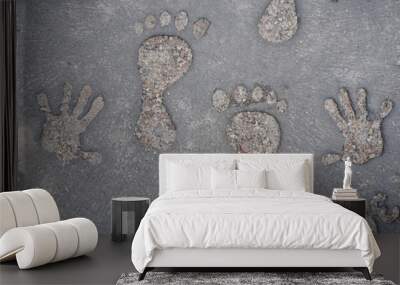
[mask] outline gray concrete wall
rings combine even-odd
[[[132,0],[40,0],[19,0],[18,5],[18,60],[19,188],[41,187],[49,190],[55,197],[64,218],[80,216],[91,218],[103,233],[110,230],[110,201],[112,196],[129,195],[156,197],[158,186],[158,154],[145,151],[134,135],[134,128],[141,108],[141,84],[137,68],[137,53],[141,42],[151,35],[174,33],[172,28],[157,29],[137,37],[134,30],[134,23],[149,14],[158,15],[164,8],[174,14],[182,9],[188,11],[191,22],[201,16],[207,17],[212,23],[207,36],[200,40],[195,40],[189,29],[180,35],[191,45],[193,52],[193,63],[188,73],[168,90],[166,105],[177,128],[177,140],[170,152],[232,152],[224,134],[228,120],[241,108],[234,108],[224,113],[218,113],[211,107],[211,92],[218,87],[230,89],[239,83],[252,87],[254,83],[270,84],[289,104],[288,113],[280,114],[262,105],[243,109],[268,111],[276,117],[281,127],[282,136],[279,152],[313,152],[316,156],[315,192],[329,196],[333,188],[341,185],[343,165],[323,166],[320,162],[321,154],[342,149],[344,138],[323,107],[325,98],[337,96],[340,87],[347,86],[353,96],[358,87],[365,87],[369,93],[368,104],[373,117],[384,97],[390,97],[395,103],[394,111],[384,120],[383,129],[385,147],[383,155],[363,165],[354,167],[354,186],[358,188],[362,196],[369,198],[379,191],[387,194],[389,208],[400,203],[400,2],[396,0],[338,0],[297,0],[297,9],[300,22],[298,31],[291,40],[277,45],[266,43],[258,34],[257,23],[268,1],[218,0],[170,0],[166,1]],[[47,93],[52,109],[58,111],[62,100],[64,80],[73,84],[73,104],[84,84],[91,85],[95,96],[104,96],[105,106],[81,137],[82,149],[102,153],[102,164],[93,165],[84,160],[73,160],[67,163],[57,159],[55,154],[43,149],[40,142],[41,133],[45,118],[36,101],[37,93]],[[380,231],[400,233],[400,223],[384,224],[379,222]]]

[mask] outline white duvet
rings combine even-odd
[[[371,272],[374,261],[381,254],[366,220],[354,213],[341,207],[323,196],[304,192],[249,189],[237,191],[213,193],[190,191],[173,192],[162,195],[153,202],[142,221],[133,240],[132,249],[132,261],[137,270],[141,273],[151,260],[155,249],[176,248],[244,248],[339,249],[359,249],[367,266]]]

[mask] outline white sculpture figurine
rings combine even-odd
[[[345,168],[343,184],[343,189],[352,189],[351,185],[352,173],[352,168],[351,170],[352,163],[350,157],[347,157],[347,158],[345,162]]]

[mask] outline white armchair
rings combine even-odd
[[[18,265],[20,269],[26,269],[82,255],[94,250],[97,244],[98,238],[98,233],[95,224],[86,218],[77,218],[61,221],[56,203],[52,197],[46,190],[40,189],[29,189],[31,190],[7,192],[0,193],[0,262],[16,258]]]

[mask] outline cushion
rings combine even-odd
[[[226,169],[221,169],[211,168],[212,182],[212,188],[214,191],[217,190],[230,190],[228,191],[236,190],[236,170]]]
[[[16,226],[18,227],[35,225],[39,223],[38,215],[33,201],[30,196],[25,193],[21,191],[11,191],[9,192],[4,192],[0,194],[2,197],[6,198],[10,205],[12,209],[15,216]]]
[[[222,169],[236,169],[236,160],[226,160],[220,159],[211,161],[209,160],[201,160],[179,159],[175,159],[167,162],[167,168],[166,187],[167,191],[201,190],[211,190],[211,168]]]
[[[267,188],[274,190],[305,191],[308,189],[307,184],[305,162],[304,160],[296,160],[290,159],[286,160],[242,159],[238,161],[238,170],[245,170],[249,171],[253,170],[267,170]]]
[[[0,194],[0,237],[6,232],[11,229],[16,227],[17,226],[13,210],[11,205],[8,199],[4,196]]]
[[[168,168],[167,187],[168,191],[181,191],[197,189],[210,189],[211,185],[210,168],[206,166],[185,165],[174,163],[169,163]]]
[[[245,188],[267,188],[267,171],[264,169],[260,170],[238,170],[236,171],[237,179],[237,187],[238,189]]]

